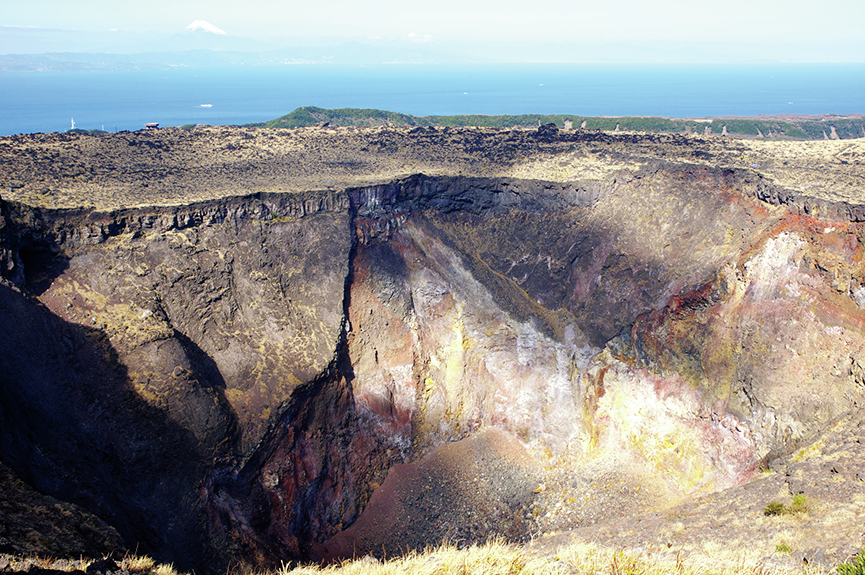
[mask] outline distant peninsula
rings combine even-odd
[[[748,138],[797,140],[847,139],[865,137],[865,114],[841,115],[803,115],[738,116],[703,118],[673,118],[638,116],[628,117],[563,115],[557,114],[413,116],[408,114],[372,109],[347,108],[327,109],[311,106],[304,106],[271,121],[246,124],[247,127],[275,128],[292,128],[322,126],[347,127],[453,127],[534,128],[551,123],[562,129],[578,129],[659,133],[714,134]]]

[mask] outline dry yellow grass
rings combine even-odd
[[[786,569],[770,568],[758,563],[743,562],[733,567],[719,567],[698,559],[684,559],[671,562],[661,562],[633,553],[600,548],[591,544],[577,543],[563,548],[553,557],[538,557],[515,545],[496,541],[481,545],[475,545],[462,549],[446,544],[382,562],[369,556],[325,567],[307,566],[280,569],[274,575],[401,575],[407,573],[415,575],[505,575],[513,574],[528,575],[557,575],[561,574],[592,575],[775,575],[800,574],[817,575],[828,572],[815,569]]]
[[[155,567],[156,563],[152,558],[145,556],[132,555],[132,556],[125,556],[121,563],[121,567],[127,570],[135,572],[150,572]]]
[[[174,569],[173,564],[157,564],[152,557],[135,555],[126,555],[118,564],[121,569],[140,575],[181,575]]]
[[[806,566],[786,569],[770,567],[744,559],[733,567],[720,567],[707,558],[691,557],[669,561],[658,560],[631,552],[604,548],[589,543],[575,543],[562,548],[553,556],[539,556],[520,546],[499,541],[462,548],[449,544],[445,544],[384,561],[369,556],[324,567],[315,565],[285,566],[274,571],[239,571],[252,575],[520,575],[825,575],[835,572]],[[180,575],[171,564],[158,564],[151,557],[133,555],[124,557],[118,564],[121,569],[140,575]],[[58,571],[85,570],[92,560],[65,562],[47,558],[29,558],[10,562],[7,568],[27,570],[25,564]]]
[[[292,569],[284,568],[273,575],[297,575],[330,574],[350,575],[359,574],[380,575],[409,573],[418,575],[461,574],[494,575],[515,573],[545,575],[563,574],[571,572],[565,563],[556,559],[538,558],[527,555],[525,551],[516,546],[496,541],[481,545],[475,545],[462,549],[446,544],[420,552],[413,552],[401,557],[385,561],[379,561],[369,556],[326,567],[303,566]]]
[[[0,555],[0,560],[4,560],[5,566],[0,571],[23,572],[29,571],[33,568],[66,572],[70,572],[74,570],[86,570],[88,566],[95,561],[91,559],[81,559],[77,561],[61,560],[45,556],[29,556],[25,557],[21,556]]]
[[[160,564],[154,569],[150,572],[154,575],[178,575],[174,568],[172,564],[164,565],[166,564]]]
[[[0,559],[6,559],[6,567],[0,570],[27,572],[34,567],[41,569],[63,572],[83,571],[99,560],[91,558],[83,558],[76,560],[61,559],[45,556],[15,557],[7,555],[0,555]],[[158,564],[152,557],[137,555],[126,555],[120,560],[116,560],[117,568],[138,575],[180,575],[174,568],[172,564]]]

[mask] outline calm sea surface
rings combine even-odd
[[[480,65],[466,66],[388,65],[368,67],[306,66],[206,68],[130,72],[0,73],[0,135],[69,130],[73,117],[77,128],[115,130],[139,130],[145,122],[157,122],[164,126],[192,123],[237,124],[271,120],[302,106],[372,108],[422,115],[543,113],[579,115],[697,117],[725,115],[865,113],[865,64],[713,65],[634,65],[541,64],[535,65]]]

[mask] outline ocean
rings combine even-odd
[[[239,124],[272,120],[306,104],[326,108],[374,108],[417,115],[493,114],[569,114],[579,116],[638,116],[693,117],[778,114],[845,114],[865,112],[865,64],[654,65],[560,64],[482,65],[393,65],[367,66],[290,65],[275,67],[180,68],[163,71],[0,73],[0,135],[68,130],[73,119],[77,128],[114,130],[140,130],[147,121],[170,127],[190,123]]]

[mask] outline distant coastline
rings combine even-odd
[[[585,117],[573,115],[545,115],[529,114],[505,116],[472,115],[419,117],[393,112],[371,109],[326,109],[304,106],[282,117],[267,122],[220,126],[272,129],[355,127],[434,128],[442,129],[468,127],[506,129],[536,129],[554,125],[557,130],[632,132],[667,134],[694,134],[727,136],[735,138],[774,140],[833,140],[865,138],[865,114],[854,114],[845,116],[822,115],[733,116],[705,118],[621,117]],[[105,130],[73,128],[64,133],[96,135],[109,133]],[[214,125],[186,124],[178,128],[188,130]]]
[[[865,114],[839,115],[786,115],[732,116],[704,118],[624,117],[609,116],[589,117],[562,114],[552,115],[525,114],[519,115],[488,115],[418,116],[372,109],[325,109],[305,105],[282,117],[266,122],[246,124],[250,127],[273,128],[292,128],[318,126],[335,126],[373,127],[380,126],[416,127],[481,127],[504,128],[534,128],[553,123],[558,129],[579,130],[635,131],[654,133],[715,134],[750,138],[786,140],[848,139],[865,137]]]

